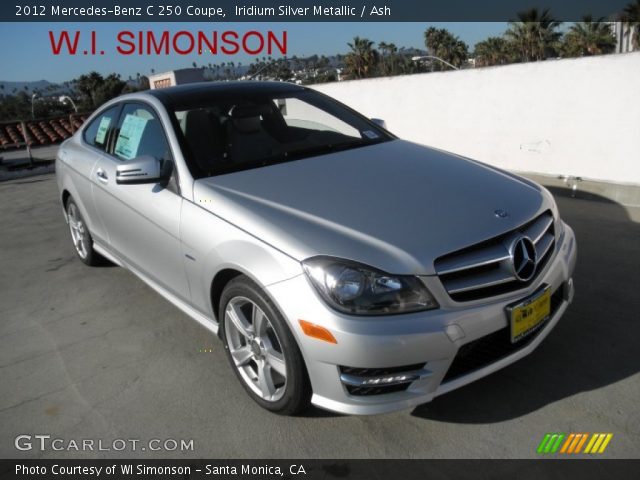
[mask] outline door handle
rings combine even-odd
[[[102,183],[106,183],[108,179],[107,173],[102,169],[100,168],[96,171],[96,175],[98,178]]]

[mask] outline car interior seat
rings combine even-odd
[[[225,155],[223,132],[219,119],[210,112],[204,109],[195,109],[187,112],[184,119],[184,128],[183,132],[188,146],[191,152],[193,160],[197,168],[203,176],[208,176],[223,162]]]
[[[267,105],[236,105],[229,111],[227,152],[232,163],[249,163],[270,157],[279,150],[280,144],[263,128],[262,121],[263,116],[269,113]]]

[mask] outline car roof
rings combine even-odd
[[[144,93],[156,98],[166,106],[174,107],[181,105],[186,105],[209,98],[215,98],[234,97],[248,95],[267,95],[280,94],[290,92],[299,92],[307,90],[305,87],[285,82],[243,80],[245,81],[203,82],[186,84],[177,86],[158,89],[147,90]]]

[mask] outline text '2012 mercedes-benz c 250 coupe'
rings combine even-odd
[[[310,404],[346,414],[378,414],[422,404],[517,361],[533,351],[554,327],[572,300],[576,246],[573,230],[561,221],[554,199],[546,189],[524,178],[460,156],[401,140],[373,121],[315,90],[285,83],[245,81],[186,85],[119,96],[98,109],[75,135],[60,146],[55,166],[64,212],[78,257],[89,266],[106,259],[132,271],[173,304],[221,338],[230,363],[245,390],[261,407],[283,414],[295,414]]]

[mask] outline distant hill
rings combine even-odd
[[[20,91],[24,91],[29,94],[37,92],[43,96],[55,95],[69,92],[69,88],[64,85],[52,83],[45,80],[19,82],[21,81],[6,81],[0,80],[0,94],[12,94]]]

